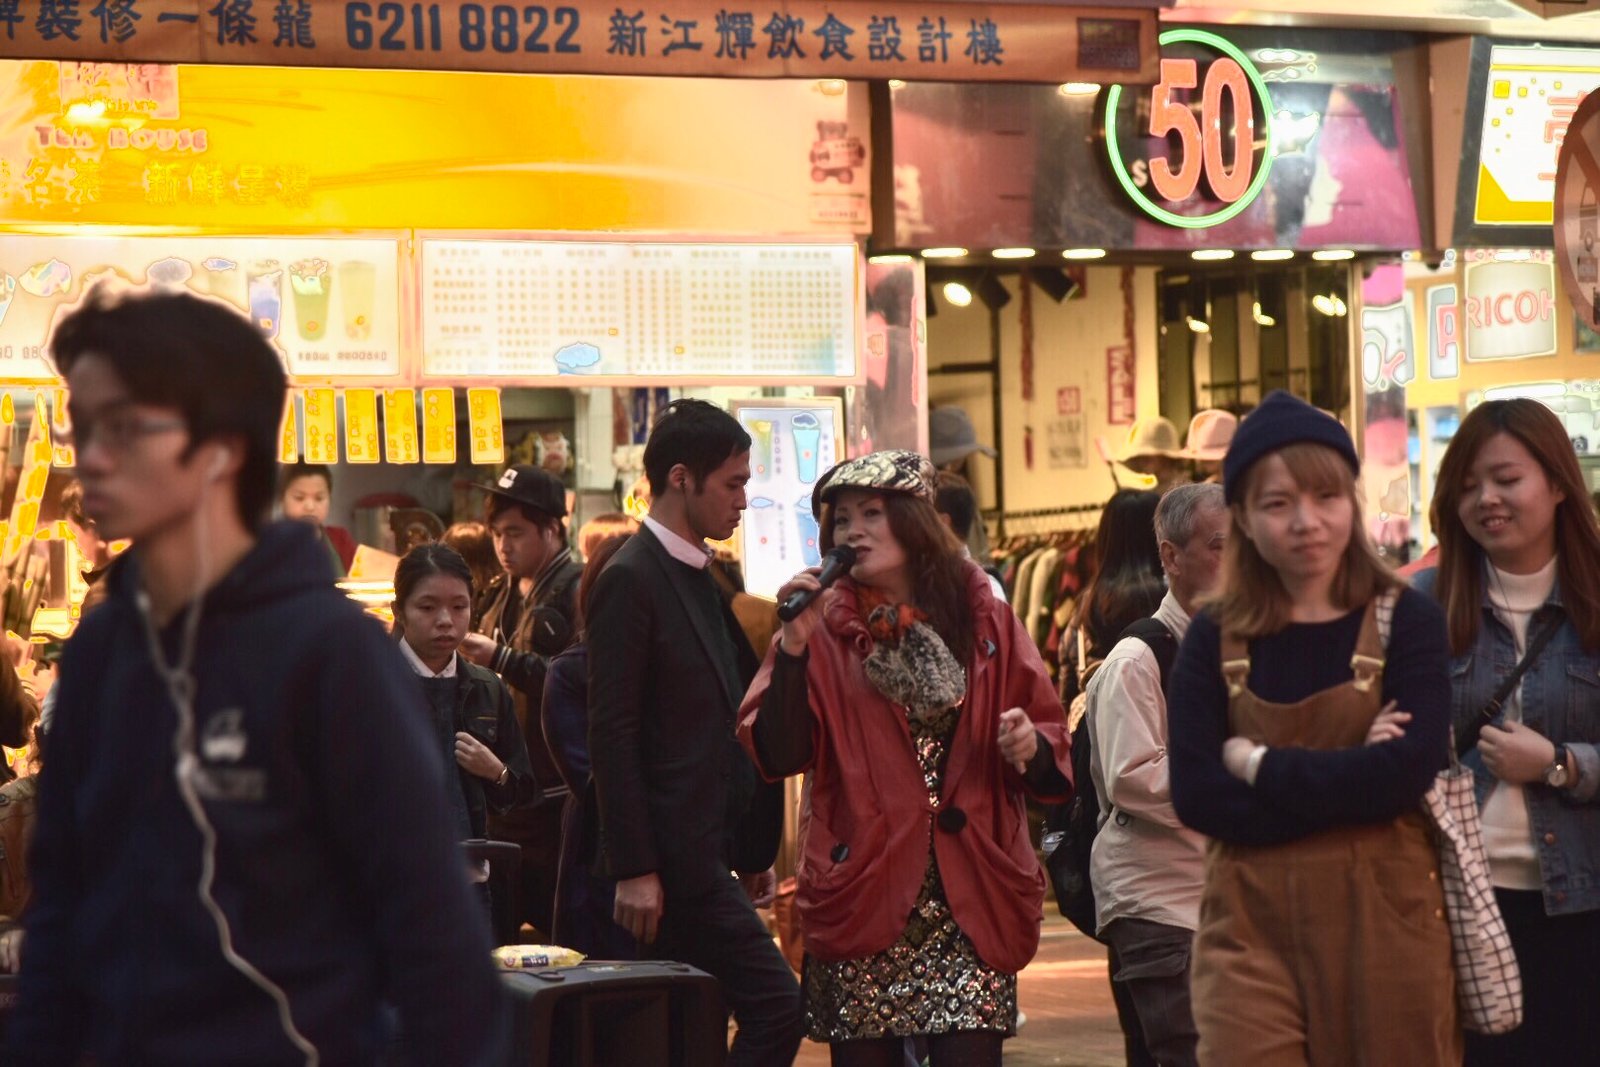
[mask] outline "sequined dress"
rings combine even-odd
[[[809,1038],[827,1042],[978,1030],[1015,1034],[1016,976],[991,969],[980,959],[969,937],[957,926],[947,901],[930,835],[927,867],[920,893],[900,937],[887,949],[867,957],[831,963],[806,957],[803,980]],[[910,724],[914,746],[931,799],[939,800],[947,750],[960,715],[959,706]]]

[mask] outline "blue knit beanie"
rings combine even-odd
[[[1267,396],[1257,408],[1242,419],[1223,461],[1223,481],[1226,501],[1231,504],[1238,499],[1246,472],[1260,459],[1291,444],[1302,443],[1318,444],[1335,450],[1359,478],[1359,459],[1349,434],[1336,419],[1283,390],[1275,390]]]

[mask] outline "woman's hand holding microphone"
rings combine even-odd
[[[781,624],[781,648],[789,656],[799,656],[805,651],[811,635],[822,619],[822,598],[818,595],[796,617]],[[810,591],[817,594],[822,588],[819,578],[821,567],[811,567],[795,575],[778,591],[778,603],[783,604],[795,593]]]

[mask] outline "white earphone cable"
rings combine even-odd
[[[167,663],[146,591],[138,590],[136,599],[153,663],[165,684],[176,711],[177,724],[173,739],[176,787],[202,839],[201,870],[198,885],[198,898],[216,926],[221,953],[230,965],[275,1002],[280,1024],[287,1039],[304,1055],[306,1067],[319,1067],[319,1051],[296,1027],[286,992],[235,950],[229,921],[213,894],[216,864],[217,835],[193,782],[200,768],[195,735],[194,697],[197,689],[193,664],[210,560],[205,511],[210,480],[203,485],[194,515],[197,568],[192,600],[185,608],[177,663]]]

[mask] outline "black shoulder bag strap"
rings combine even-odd
[[[1489,701],[1457,737],[1457,757],[1462,756],[1476,745],[1482,728],[1492,722],[1501,712],[1505,703],[1516,689],[1525,673],[1560,628],[1560,621],[1556,620],[1543,628],[1510,673],[1505,678]]]

